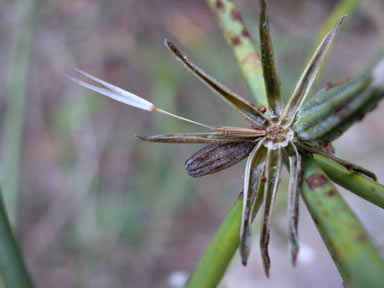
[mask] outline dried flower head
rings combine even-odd
[[[174,143],[209,143],[209,145],[200,150],[186,161],[186,169],[193,178],[216,172],[231,166],[248,156],[245,170],[243,196],[243,205],[240,235],[240,252],[242,263],[246,266],[251,246],[251,224],[259,206],[255,205],[263,197],[264,208],[260,242],[263,264],[266,275],[269,276],[270,260],[268,251],[271,217],[280,178],[280,174],[283,162],[287,164],[290,174],[288,194],[289,233],[288,237],[292,263],[295,264],[299,248],[298,243],[298,225],[300,177],[302,170],[302,154],[309,154],[316,153],[326,156],[353,171],[364,174],[376,180],[375,174],[363,168],[338,158],[311,143],[304,141],[297,136],[292,128],[295,122],[295,117],[305,101],[318,74],[321,65],[340,25],[345,16],[341,17],[337,23],[327,34],[317,48],[300,78],[288,102],[284,104],[282,98],[280,81],[275,66],[265,1],[260,1],[260,23],[259,27],[262,65],[268,105],[267,109],[263,106],[258,108],[229,89],[191,62],[187,58],[171,41],[165,40],[165,45],[179,61],[199,79],[228,104],[243,115],[249,123],[249,127],[215,127],[197,122],[168,112],[156,107],[154,104],[131,93],[77,69],[77,71],[86,77],[104,86],[99,87],[71,77],[73,81],[82,86],[121,102],[144,110],[159,112],[209,129],[214,132],[196,133],[166,134],[146,137],[138,136],[142,140],[153,142]],[[260,189],[263,182],[265,189]]]

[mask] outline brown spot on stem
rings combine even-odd
[[[348,100],[344,100],[333,109],[333,114],[338,118],[341,120],[345,119],[350,113],[349,102]]]
[[[240,13],[234,8],[232,8],[231,11],[231,18],[236,21],[238,21],[242,23],[243,23],[243,21]]]
[[[313,218],[314,221],[317,226],[319,223],[319,222],[318,218]]]
[[[217,9],[222,9],[224,6],[223,2],[221,0],[217,0],[215,3]]]
[[[305,180],[307,183],[310,189],[312,190],[318,187],[320,187],[327,183],[328,183],[328,181],[327,177],[322,174],[314,174],[312,175],[306,179]]]
[[[245,28],[243,28],[241,32],[241,34],[243,37],[250,38],[250,35],[247,29]]]
[[[368,240],[365,234],[360,234],[356,237],[356,241],[359,242],[364,242]]]
[[[335,152],[334,148],[332,144],[328,142],[321,142],[319,143],[320,147],[319,147],[322,151],[332,154],[336,153]]]
[[[352,165],[349,164],[349,165],[344,166],[350,171],[353,171],[353,169]]]
[[[262,183],[263,182],[266,182],[267,178],[263,175],[261,178]]]
[[[334,86],[335,85],[330,82],[327,82],[327,86],[326,89],[327,91],[333,88]]]
[[[262,113],[264,114],[267,110],[265,106],[261,105],[263,106],[261,106],[257,109]]]
[[[326,195],[331,197],[331,196],[335,195],[335,191],[331,189],[332,190],[327,191],[326,194]]]
[[[232,44],[235,46],[239,45],[240,43],[241,42],[239,37],[235,36],[231,38]]]

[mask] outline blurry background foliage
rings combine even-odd
[[[191,179],[184,170],[184,160],[199,149],[199,145],[180,145],[144,143],[133,136],[137,133],[145,135],[170,132],[195,131],[190,125],[175,120],[134,109],[77,87],[64,76],[74,67],[78,67],[103,79],[146,98],[171,112],[214,125],[244,122],[173,59],[163,45],[163,38],[169,38],[179,45],[194,62],[238,93],[250,98],[237,66],[205,2],[181,0],[131,1],[72,0],[64,1],[0,1],[0,57],[1,172],[5,201],[29,268],[38,287],[177,287],[197,263],[219,224],[225,216],[242,187],[244,162],[222,172],[199,179]],[[286,176],[277,199],[272,231],[271,254],[273,261],[270,280],[265,280],[258,249],[254,249],[246,270],[237,258],[222,283],[223,287],[249,287],[256,284],[265,287],[324,287],[339,287],[341,279],[306,209],[301,209],[300,230],[301,252],[297,269],[290,266],[286,242]],[[269,5],[272,33],[277,61],[285,97],[290,94],[309,55],[320,27],[338,1],[273,0]],[[384,1],[368,0],[357,4],[340,30],[316,89],[345,80],[376,60],[384,51]],[[337,155],[375,171],[380,183],[384,182],[383,154],[384,138],[384,107],[382,103],[377,109],[335,142]],[[384,229],[377,219],[384,219],[382,210],[350,193],[342,193],[376,241],[379,249],[384,250]],[[255,41],[257,41],[257,1],[244,0],[236,2]]]

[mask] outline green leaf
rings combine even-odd
[[[345,16],[342,16],[337,23],[329,32],[324,38],[314,53],[311,59],[307,65],[297,84],[297,85],[286,106],[282,115],[282,123],[286,123],[289,127],[292,123],[296,114],[306,99],[319,72],[321,63],[323,62],[326,55],[336,34],[337,30],[341,24]]]
[[[281,92],[281,85],[279,77],[275,66],[273,49],[272,42],[270,34],[269,26],[269,22],[265,0],[261,0],[260,3],[259,29],[260,37],[260,49],[263,71],[267,97],[271,115],[273,117],[279,116],[281,111],[283,102]]]
[[[321,155],[314,155],[314,158],[331,180],[370,202],[384,209],[384,186],[368,178],[347,169],[343,166]]]

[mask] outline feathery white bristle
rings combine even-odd
[[[153,111],[157,109],[154,104],[136,95],[118,87],[111,84],[78,69],[74,69],[83,75],[88,78],[106,87],[106,88],[99,87],[85,82],[72,77],[68,76],[71,80],[80,85],[91,90],[106,96],[110,98],[128,105],[141,109],[148,111]]]
[[[96,92],[106,96],[110,98],[120,102],[143,110],[150,111],[155,111],[175,118],[184,121],[200,126],[205,127],[209,129],[221,131],[221,129],[198,122],[179,116],[158,108],[152,103],[136,95],[118,87],[100,79],[85,72],[79,69],[74,68],[76,71],[88,78],[106,87],[106,88],[101,87],[93,85],[77,79],[68,75],[66,76],[71,80],[79,85]]]

